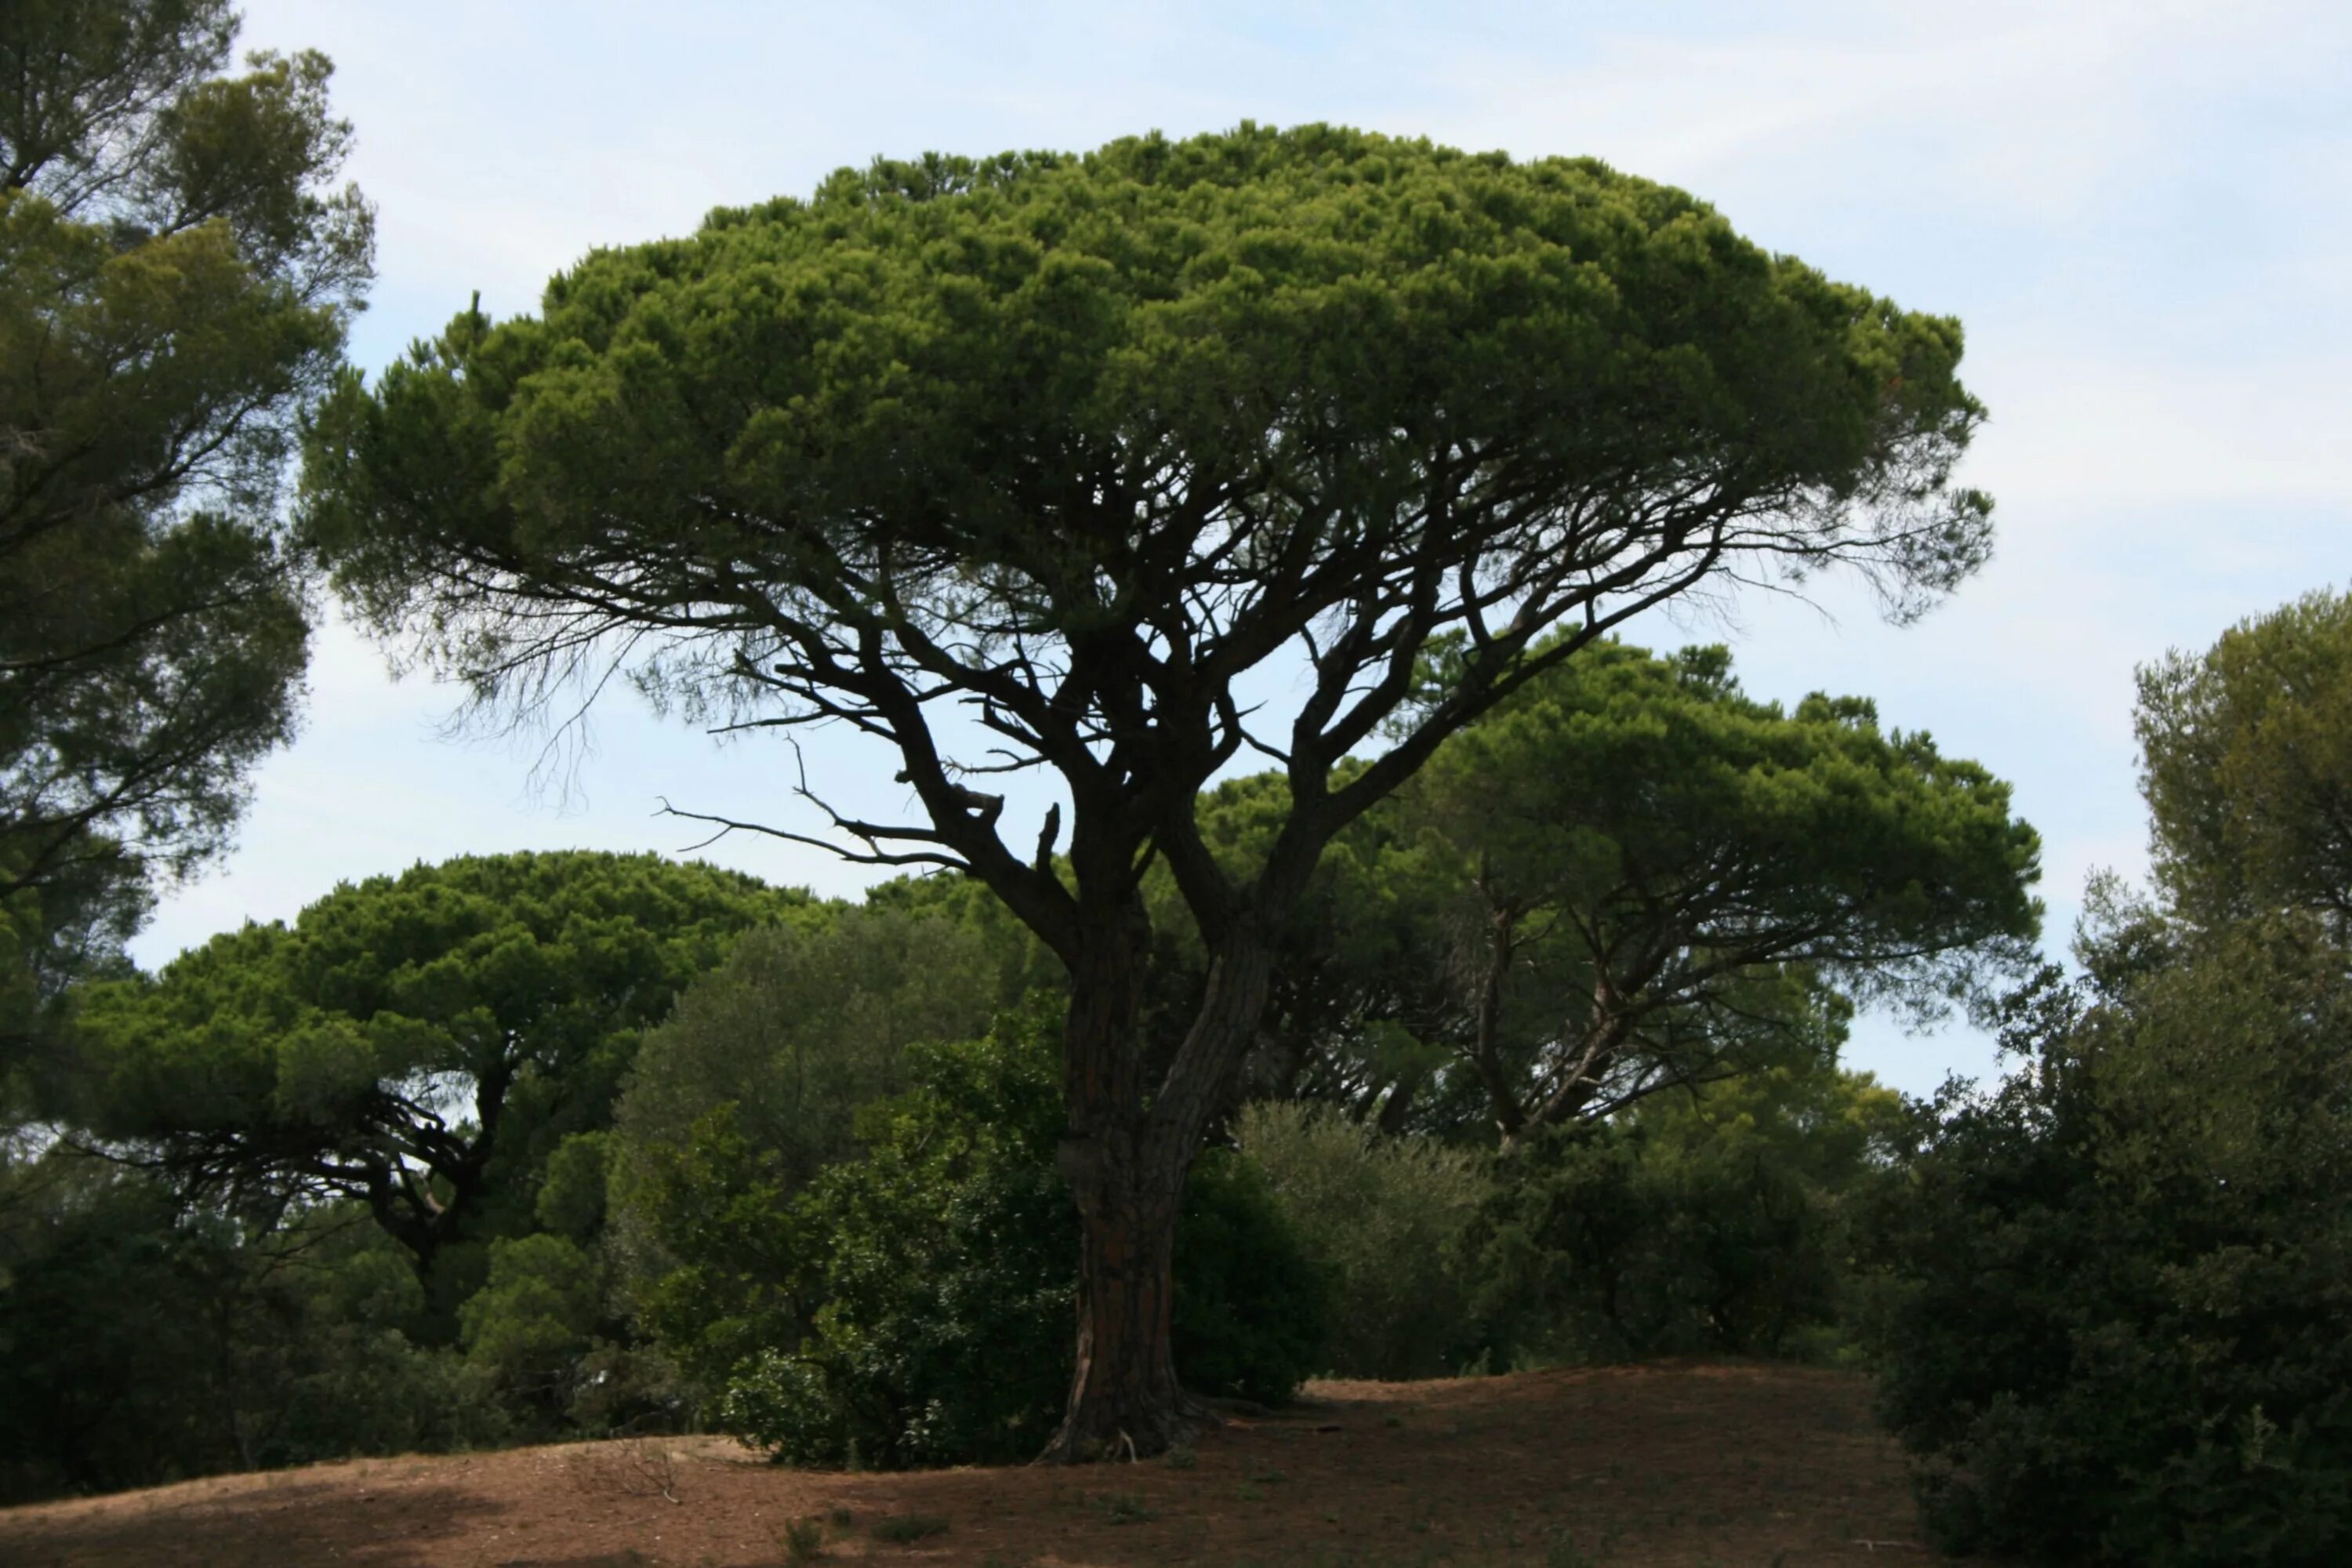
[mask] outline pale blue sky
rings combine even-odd
[[[1969,331],[1966,379],[1993,412],[1964,477],[1997,496],[2001,533],[1995,563],[1920,626],[1892,630],[1836,585],[1812,606],[1751,599],[1722,617],[1643,627],[1644,641],[1730,640],[1750,690],[1788,700],[1823,688],[1877,698],[1883,716],[2014,781],[2020,810],[2043,832],[2052,940],[2062,946],[2086,870],[2146,863],[2129,732],[2132,666],[2313,587],[2345,584],[2352,511],[2352,7],[2326,4],[1255,5],[356,4],[350,0],[247,0],[248,47],[323,48],[337,60],[336,100],[360,134],[351,174],[381,206],[380,280],[352,352],[373,370],[480,294],[494,314],[531,309],[544,279],[591,247],[688,231],[709,206],[806,191],[827,171],[879,154],[1089,147],[1123,133],[1328,120],[1526,156],[1585,153],[1697,193],[1752,237],[1916,308],[1959,315]],[[677,851],[694,836],[650,816],[657,800],[793,826],[790,756],[761,742],[727,749],[614,700],[563,792],[532,783],[533,745],[436,739],[451,694],[385,679],[378,653],[336,625],[320,637],[304,737],[265,765],[234,857],[165,903],[134,951],[148,964],[246,919],[288,918],[339,881],[466,852],[572,846]],[[1849,1058],[1914,1091],[1991,1064],[1987,1042],[1959,1027],[1918,1038],[1865,1023]],[[706,854],[773,879],[848,892],[863,876],[815,852],[731,839]],[[885,808],[903,803],[887,759],[817,744],[811,771],[839,795]]]

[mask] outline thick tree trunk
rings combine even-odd
[[[1108,1171],[1088,1172],[1074,1184],[1080,1211],[1082,1237],[1076,1371],[1065,1421],[1045,1458],[1067,1462],[1147,1457],[1188,1441],[1212,1420],[1204,1407],[1183,1393],[1172,1357],[1173,1246],[1183,1183],[1190,1163],[1171,1146],[1152,1153],[1138,1149]]]
[[[1137,1022],[1149,931],[1138,912],[1134,921],[1094,933],[1085,963],[1075,967],[1065,1044],[1065,1091],[1070,1122],[1057,1158],[1080,1215],[1082,1238],[1076,1367],[1065,1421],[1042,1462],[1150,1457],[1188,1440],[1215,1418],[1182,1389],[1172,1355],[1173,1252],[1184,1184],[1203,1131],[1246,1052],[1266,997],[1272,950],[1253,931],[1220,945],[1200,1009],[1164,1079],[1146,1089]]]

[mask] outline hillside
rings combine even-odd
[[[786,1561],[785,1525],[811,1516],[824,1521],[824,1562],[899,1562],[937,1565],[1345,1564],[1808,1565],[1922,1558],[1899,1458],[1868,1423],[1866,1384],[1851,1374],[1780,1367],[1689,1363],[1400,1384],[1317,1384],[1309,1403],[1278,1421],[1238,1422],[1203,1441],[1189,1468],[1159,1462],[1079,1469],[965,1469],[900,1476],[781,1470],[717,1438],[623,1441],[461,1456],[382,1459],[199,1481],[134,1493],[0,1511],[0,1561],[45,1568],[218,1568],[326,1563],[396,1568],[762,1568]],[[946,1527],[900,1543],[921,1521]]]

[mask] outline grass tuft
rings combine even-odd
[[[1094,1505],[1103,1512],[1108,1521],[1114,1525],[1148,1522],[1157,1519],[1157,1512],[1149,1507],[1139,1494],[1126,1492],[1107,1492],[1093,1500]]]
[[[784,1525],[779,1536],[787,1568],[800,1568],[824,1556],[824,1533],[823,1522],[814,1516],[792,1521]]]
[[[907,1544],[949,1531],[950,1521],[942,1516],[915,1513],[891,1516],[877,1521],[871,1528],[871,1533],[877,1540],[897,1544]]]

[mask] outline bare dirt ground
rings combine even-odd
[[[0,1511],[0,1563],[17,1568],[259,1568],[319,1563],[390,1568],[761,1568],[790,1563],[879,1563],[938,1568],[1127,1568],[1141,1566],[1541,1564],[1548,1568],[1749,1568],[1926,1562],[1898,1456],[1870,1425],[1867,1384],[1843,1373],[1752,1365],[1674,1364],[1399,1384],[1326,1383],[1280,1419],[1234,1423],[1202,1439],[1190,1462],[861,1475],[783,1469],[719,1438],[642,1439],[460,1456],[363,1460]],[[802,1521],[799,1554],[786,1531]]]

